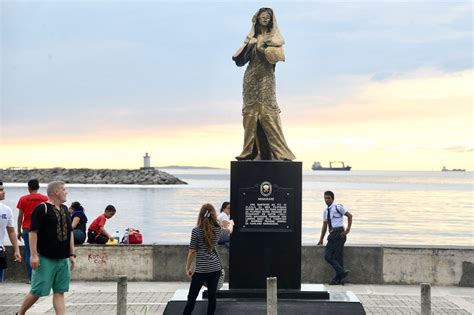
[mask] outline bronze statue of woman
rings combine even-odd
[[[243,109],[244,143],[242,153],[235,158],[238,160],[294,160],[295,157],[289,148],[284,137],[279,114],[280,110],[276,99],[275,68],[276,63],[285,59],[283,48],[284,40],[278,28],[273,10],[269,8],[261,8],[253,17],[251,30],[244,42],[234,55],[233,59],[237,66],[243,66],[249,61],[248,67],[245,72],[243,83]]]

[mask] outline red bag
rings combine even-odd
[[[135,230],[134,232],[129,235],[129,244],[141,244],[143,243],[143,239],[142,234],[138,231],[140,230]]]

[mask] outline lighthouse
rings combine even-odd
[[[150,163],[150,158],[151,158],[148,154],[147,152],[143,158],[144,160],[144,167],[142,168],[151,168]]]

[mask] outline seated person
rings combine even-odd
[[[218,244],[223,245],[228,248],[230,247],[230,233],[228,227],[228,222],[230,222],[230,202],[225,201],[222,205],[220,211],[220,213],[217,218],[218,222],[222,228],[220,236],[218,242]]]
[[[72,226],[74,237],[74,244],[79,245],[83,244],[86,239],[86,224],[88,220],[83,207],[77,200],[70,205],[69,212],[71,215]]]
[[[105,224],[107,220],[111,218],[115,215],[116,211],[115,207],[112,205],[108,205],[105,209],[104,213],[99,216],[93,221],[89,227],[88,232],[88,243],[106,244],[108,240],[114,240],[114,236],[109,233],[105,230]]]

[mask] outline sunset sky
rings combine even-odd
[[[148,151],[153,166],[174,165],[226,167],[242,149],[243,133],[241,110],[244,67],[237,68],[230,58],[250,31],[252,15],[261,7],[272,7],[285,40],[286,61],[276,65],[277,94],[285,138],[296,156],[308,170],[314,160],[328,166],[329,161],[344,161],[356,170],[439,170],[443,167],[474,170],[473,57],[473,5],[471,1],[346,1],[274,2],[130,1],[1,1],[1,34],[0,167],[47,167],[136,168],[142,165],[142,156]]]

